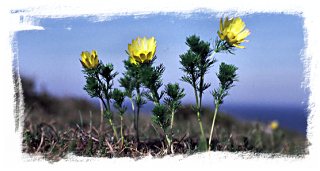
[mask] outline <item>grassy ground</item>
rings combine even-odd
[[[163,133],[156,126],[151,123],[150,114],[142,114],[140,121],[140,143],[136,142],[133,137],[135,133],[133,128],[132,115],[126,114],[124,122],[124,126],[125,141],[124,145],[114,139],[112,135],[112,129],[101,117],[99,108],[82,99],[76,98],[60,98],[54,97],[45,92],[38,93],[34,91],[34,84],[32,80],[24,79],[22,81],[26,106],[23,136],[23,152],[34,154],[40,154],[49,159],[55,161],[60,159],[70,152],[80,156],[109,157],[141,157],[149,154],[160,157],[171,153],[165,149],[165,143]],[[274,130],[262,123],[256,122],[247,122],[239,121],[223,113],[219,113],[216,122],[211,149],[215,151],[249,151],[263,153],[277,153],[293,155],[302,155],[306,154],[307,141],[304,135],[279,128]],[[174,141],[173,146],[175,154],[192,154],[198,151],[198,140],[200,133],[199,126],[195,115],[190,106],[184,106],[176,115],[174,129]],[[204,108],[202,119],[206,136],[208,138],[212,119],[212,112]],[[114,115],[116,125],[119,130],[119,117]]]

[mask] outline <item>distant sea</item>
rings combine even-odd
[[[244,121],[257,121],[262,122],[267,124],[274,120],[278,122],[280,127],[289,130],[296,131],[302,134],[306,135],[307,123],[308,111],[306,105],[287,106],[285,105],[281,106],[271,105],[264,105],[234,104],[221,104],[220,111],[226,114],[234,117],[237,119]],[[141,111],[147,113],[151,113],[153,106],[152,104],[146,104]]]
[[[258,121],[268,123],[274,120],[278,121],[280,127],[290,130],[299,132],[306,135],[307,123],[308,111],[306,105],[294,106],[284,106],[264,105],[222,105],[220,110],[241,120]]]

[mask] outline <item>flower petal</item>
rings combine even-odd
[[[221,40],[225,40],[230,46],[233,46],[239,48],[244,48],[244,46],[240,46],[240,43],[247,41],[245,39],[250,33],[251,32],[247,29],[245,29],[246,25],[245,24],[240,17],[228,19],[230,18],[226,17],[224,21],[221,17],[220,21],[220,25],[218,33],[217,31],[219,37]]]
[[[138,37],[136,39],[132,41],[132,44],[128,44],[128,50],[131,62],[131,63],[135,63],[133,61],[141,63],[152,60],[153,57],[155,53],[156,47],[156,42],[154,37],[152,37],[148,39],[145,37],[142,38]]]

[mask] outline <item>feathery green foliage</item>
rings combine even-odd
[[[103,104],[105,109],[104,112],[104,117],[108,120],[114,131],[114,136],[118,139],[117,133],[113,123],[113,115],[111,111],[110,104],[110,102],[112,94],[111,94],[113,87],[113,82],[118,73],[114,71],[113,65],[112,64],[108,64],[104,65],[100,60],[99,63],[95,68],[89,69],[91,68],[85,68],[84,66],[83,72],[85,75],[86,80],[86,84],[84,87],[84,91],[85,89],[90,96],[91,97],[98,97],[101,101]]]
[[[159,104],[164,92],[162,91],[159,92],[160,87],[163,85],[162,80],[162,78],[161,78],[165,70],[165,68],[163,64],[159,64],[161,65],[155,67],[151,66],[144,67],[144,71],[142,74],[143,81],[143,85],[148,89],[145,95],[148,99],[156,104]],[[156,59],[155,57],[154,59]]]
[[[171,112],[175,113],[177,109],[181,106],[181,99],[185,96],[184,89],[180,87],[178,83],[172,84],[170,83],[165,86],[165,91],[164,91],[167,96],[164,99],[165,104],[167,105],[170,111]]]
[[[217,75],[217,76],[219,80],[220,81],[218,90],[214,90],[212,93],[213,96],[215,100],[215,104],[217,104],[221,105],[223,102],[224,96],[225,98],[228,94],[229,89],[234,86],[233,84],[236,80],[237,82],[237,76],[236,72],[238,68],[233,65],[229,65],[221,62],[219,72]]]
[[[117,88],[115,88],[112,92],[112,98],[114,101],[113,105],[118,111],[120,115],[122,115],[126,112],[127,108],[128,107],[124,106],[124,103],[123,105],[125,98],[125,93],[120,90]]]
[[[127,109],[127,107],[123,105],[125,98],[125,92],[123,92],[120,90],[116,88],[115,88],[112,93],[112,98],[114,101],[113,106],[118,110],[120,117],[120,132],[122,144],[124,144],[123,125],[123,116]]]
[[[158,125],[162,128],[165,133],[167,129],[170,124],[169,120],[170,120],[168,113],[168,110],[166,106],[162,104],[156,104],[153,109],[152,112],[153,113],[152,120],[154,123]]]
[[[186,42],[187,46],[189,46],[189,50],[185,53],[180,56],[180,62],[182,66],[181,70],[186,74],[182,76],[181,80],[188,83],[193,87],[196,101],[195,109],[197,114],[198,120],[199,125],[201,133],[201,139],[204,140],[205,138],[204,131],[202,125],[201,116],[202,98],[204,91],[210,87],[211,83],[206,83],[204,79],[205,75],[213,65],[217,61],[213,58],[211,58],[212,49],[210,49],[210,43],[200,40],[200,37],[194,35],[187,37]],[[202,150],[207,149],[204,145],[204,149],[199,149]]]

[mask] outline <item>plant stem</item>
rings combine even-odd
[[[174,152],[172,148],[171,148],[170,147],[171,147],[172,138],[171,140],[170,138],[166,132],[166,131],[161,124],[160,126],[163,131],[165,135],[165,138],[167,142],[167,149],[169,149],[170,148],[171,149],[171,153],[173,154]]]
[[[199,102],[198,97],[196,86],[196,84],[194,80],[193,86],[196,100],[196,106],[198,111],[198,109],[199,105],[198,107],[199,103],[198,100]]]
[[[134,103],[132,99],[133,98],[129,98],[129,99],[131,103],[132,110],[133,112],[135,108],[134,107]]]
[[[219,52],[215,50],[217,49],[213,50],[212,54],[210,56],[211,60],[215,54]]]
[[[196,88],[195,82],[194,81],[193,86],[196,99],[196,106],[197,114],[197,118],[199,125],[201,133],[201,135],[204,139],[205,137],[203,128],[200,114],[201,106],[199,106],[199,102],[198,95]]]
[[[170,146],[171,152],[173,154],[174,154],[173,147],[171,147],[173,145],[171,144],[173,140],[173,129],[174,117],[175,111],[176,110],[172,109],[171,117],[170,130],[170,140],[168,136],[167,138],[168,144],[168,149]],[[168,141],[169,140],[171,141]]]
[[[130,100],[133,113],[133,120],[134,128],[136,131],[136,115],[135,110],[134,103],[132,99],[132,97],[130,97],[129,100]]]
[[[110,90],[109,87],[109,82],[107,81],[106,80],[107,84],[106,95],[107,105],[110,112],[111,112],[110,104],[110,98],[108,94]],[[113,119],[113,114],[111,113],[111,119]]]
[[[201,72],[200,83],[199,98],[199,106],[200,110],[202,106],[202,100],[203,90],[204,78],[204,74],[202,73]]]
[[[103,90],[104,90],[106,96],[107,104],[106,104],[101,95],[99,97],[103,103],[104,106],[107,111],[111,112],[110,105],[110,99],[107,95],[109,91],[109,84],[107,81],[107,88],[104,87],[106,86],[103,86]],[[116,140],[118,140],[118,136],[114,125],[112,121],[112,112],[111,115],[111,119],[109,119],[109,122],[112,127],[113,131],[114,131],[114,135],[116,138]],[[101,85],[104,85],[102,82],[99,77],[98,73],[95,74],[95,75],[98,81]]]
[[[92,111],[89,112],[90,116],[89,129],[90,135],[91,137],[92,127]]]
[[[202,138],[205,139],[205,137],[202,125],[201,118],[200,114],[201,106],[199,106],[199,100],[198,93],[196,85],[196,80],[194,75],[192,75],[192,84],[194,92],[194,95],[196,99],[196,103],[197,117],[200,129],[201,135]]]
[[[141,104],[136,104],[137,106],[136,121],[136,139],[139,144],[139,118],[140,108]],[[141,103],[141,99],[140,88],[139,86],[136,87],[137,97],[140,101],[139,103]]]
[[[219,105],[217,104],[215,104],[215,108],[214,115],[212,122],[212,123],[210,134],[209,141],[208,145],[209,143],[208,150],[209,151],[210,151],[210,147],[212,138],[213,130],[215,124],[216,116],[218,111]]]
[[[118,140],[118,138],[116,130],[112,121],[112,119],[109,119],[109,122],[112,127],[112,128],[114,132],[114,134],[117,140]],[[107,106],[102,97],[103,96],[99,96],[100,100],[102,101],[104,106],[106,110],[108,110]]]
[[[100,131],[99,135],[102,135],[103,127],[104,120],[103,111],[102,100],[100,100],[100,111],[101,109],[100,113],[101,111],[100,118],[100,128],[99,133]]]
[[[198,119],[197,117],[199,125],[200,127],[201,135],[204,139],[205,137],[204,132],[201,119],[200,116],[200,111],[197,111],[197,115]]]
[[[81,111],[79,110],[80,124],[83,129],[83,120]]]
[[[197,115],[199,124],[200,126],[201,133],[204,138],[205,138],[205,136],[202,124],[200,110],[201,112],[202,104],[202,98],[203,92],[202,87],[203,89],[204,76],[202,75],[200,79],[200,83],[199,98],[199,102]]]
[[[100,84],[100,85],[104,85],[102,82],[99,77],[99,75],[96,71],[95,75],[97,79]],[[110,105],[107,106],[103,100],[104,105],[108,111],[110,109]],[[108,91],[105,87],[106,86],[103,86],[103,91],[105,92],[109,92]],[[105,93],[105,94],[106,94],[107,93]],[[102,99],[102,96],[101,97]]]
[[[120,123],[121,121],[120,126],[121,141],[122,146],[124,143],[123,129],[123,117],[121,113],[120,118]]]
[[[109,122],[114,132],[114,137],[115,135],[116,140],[118,140],[118,136],[114,125],[111,118],[110,120],[109,118]]]
[[[138,105],[137,109],[136,118],[136,137],[138,143],[139,141],[139,118],[140,108]]]
[[[138,143],[139,141],[139,120],[140,106],[137,107],[136,123],[136,137]]]
[[[99,96],[99,97],[103,104],[106,110],[108,110],[108,106],[107,108],[106,104],[103,99],[102,96]]]
[[[171,148],[171,141],[172,141],[166,133],[164,132],[165,133],[165,137],[167,142],[167,149],[170,149],[172,154],[174,154],[173,148]],[[165,131],[164,129],[163,131]]]
[[[173,136],[173,128],[174,118],[174,114],[175,114],[174,110],[172,110],[171,117],[170,129],[171,131],[171,140]]]

